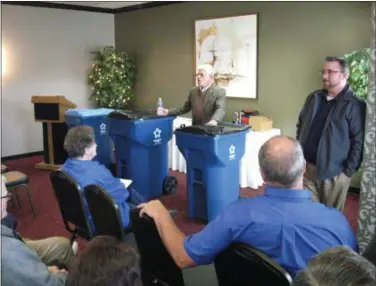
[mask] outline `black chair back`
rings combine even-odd
[[[50,172],[50,178],[53,188],[60,210],[65,227],[72,235],[71,240],[72,244],[77,235],[87,240],[91,240],[93,236],[92,229],[88,219],[88,215],[83,196],[80,186],[65,172],[60,170]],[[68,225],[70,224],[74,225],[73,229]]]
[[[141,259],[141,268],[143,284],[145,286],[153,285],[174,286],[184,286],[184,281],[182,272],[168,252],[163,243],[160,237],[154,221],[153,219],[146,215],[141,218],[139,215],[140,209],[134,209],[129,212],[133,231]]]
[[[216,257],[214,264],[219,286],[230,286],[234,285],[241,286],[267,286],[271,285],[286,286],[292,285],[292,279],[288,273],[276,262],[263,252],[249,245],[241,243],[233,243]]]
[[[122,241],[125,241],[125,232],[127,232],[127,229],[123,229],[122,221],[120,213],[118,204],[112,198],[101,186],[95,184],[86,186],[84,190],[89,209],[91,214],[96,231],[96,235],[106,235],[113,236],[117,238]]]

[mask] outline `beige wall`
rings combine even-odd
[[[117,49],[137,55],[138,78],[136,108],[150,108],[155,106],[158,97],[163,97],[165,107],[176,107],[182,104],[187,97],[189,88],[193,85],[194,45],[194,20],[206,18],[259,12],[258,89],[258,100],[234,99],[228,98],[227,120],[231,118],[233,112],[246,108],[257,109],[274,119],[276,127],[281,128],[284,134],[294,135],[296,119],[301,106],[309,92],[321,87],[320,79],[317,75],[326,55],[341,55],[355,49],[370,46],[370,20],[371,2],[366,2],[190,2],[120,14],[115,16],[115,41]]]
[[[34,109],[31,99],[31,95],[65,95],[67,99],[76,104],[78,108],[86,108],[94,105],[89,102],[90,88],[87,84],[87,70],[91,66],[90,51],[105,45],[114,45],[114,15],[109,14],[67,10],[7,5],[1,5],[1,34],[2,46],[5,50],[4,61],[7,69],[3,71],[1,87],[2,97],[1,111],[2,127],[1,133],[2,137],[1,157],[16,155],[43,150],[43,143],[42,124],[34,121]]]

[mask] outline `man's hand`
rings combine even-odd
[[[138,205],[137,207],[141,209],[140,214],[140,218],[144,214],[146,214],[152,218],[157,221],[166,216],[168,217],[170,216],[168,211],[164,206],[159,200],[152,200],[152,201]]]
[[[214,126],[218,126],[216,125],[218,124],[216,120],[211,120],[207,123],[205,124],[207,125]]]
[[[168,114],[168,109],[162,108],[158,108],[157,111],[157,115],[162,116],[167,116]]]
[[[140,208],[140,218],[144,213],[151,217],[154,221],[156,225],[158,232],[167,250],[170,254],[174,260],[177,265],[181,268],[191,267],[195,265],[193,261],[186,252],[184,248],[184,241],[185,235],[179,229],[174,222],[170,215],[168,211],[159,200],[152,200],[152,201],[138,205],[138,208]]]
[[[61,272],[67,274],[69,273],[64,269],[59,269],[58,267],[54,266],[48,266],[48,270],[51,274],[55,274],[59,272]]]

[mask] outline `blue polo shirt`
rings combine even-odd
[[[233,242],[242,242],[253,246],[263,251],[280,264],[293,278],[297,271],[306,267],[307,263],[312,257],[328,248],[343,245],[348,246],[358,252],[356,238],[345,216],[336,209],[327,207],[323,204],[311,201],[311,192],[307,190],[289,190],[266,186],[265,195],[236,201],[223,211],[200,232],[186,237],[184,241],[184,248],[191,259],[198,265],[212,263],[219,253]]]

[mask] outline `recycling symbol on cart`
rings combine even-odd
[[[100,134],[105,134],[106,132],[106,125],[103,121],[100,125]]]
[[[235,158],[235,148],[237,148],[233,145],[232,144],[229,148],[229,160],[234,160]]]
[[[162,142],[161,135],[162,131],[158,128],[156,128],[153,132],[154,137],[153,141],[154,145],[162,144],[160,143]]]

